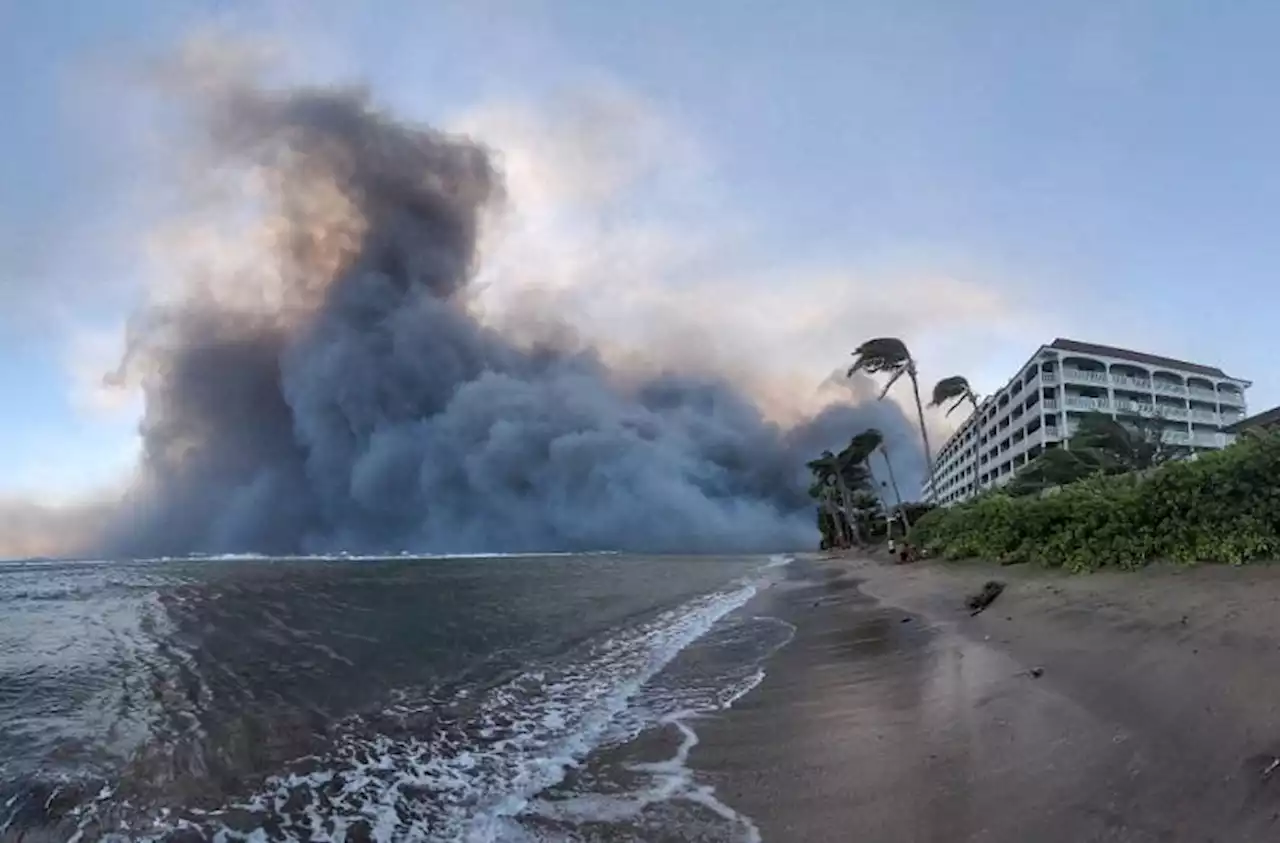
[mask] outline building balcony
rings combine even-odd
[[[1202,387],[1194,387],[1188,387],[1189,397],[1196,400],[1200,400],[1217,403],[1218,398],[1218,393],[1211,389],[1206,389]]]
[[[1054,412],[1058,410],[1058,402],[1054,399],[1044,399],[1042,403],[1044,411],[1049,412]]]
[[[1151,416],[1155,415],[1156,409],[1156,405],[1150,402],[1135,401],[1126,399],[1116,399],[1114,402],[1115,411],[1146,416]]]
[[[1155,404],[1155,414],[1161,418],[1184,421],[1189,418],[1189,411],[1184,407]]]
[[[1161,437],[1164,442],[1171,444],[1189,445],[1192,444],[1192,437],[1190,433],[1185,431],[1176,431],[1171,430],[1164,431]]]
[[[1064,401],[1065,407],[1070,410],[1096,411],[1107,412],[1111,410],[1111,402],[1105,398],[1093,398],[1081,396],[1065,396]]]
[[[1187,396],[1187,388],[1179,383],[1163,380],[1155,380],[1153,383],[1153,391],[1157,393],[1183,396]]]
[[[1201,446],[1219,448],[1224,446],[1223,435],[1219,433],[1197,432],[1192,435],[1192,443]]]
[[[1109,380],[1107,372],[1103,371],[1087,370],[1063,366],[1063,372],[1064,380],[1068,382],[1099,384],[1107,384]]]
[[[1111,381],[1114,386],[1121,388],[1136,390],[1150,393],[1153,388],[1152,381],[1148,379],[1122,375],[1112,375]]]
[[[1066,382],[1094,385],[1109,385],[1115,388],[1132,390],[1167,395],[1188,396],[1194,399],[1238,406],[1244,406],[1244,396],[1240,393],[1213,390],[1202,387],[1189,387],[1174,381],[1158,379],[1154,380],[1126,375],[1112,374],[1104,371],[1088,370],[1071,367],[1062,367],[1062,380]],[[1054,373],[1044,372],[1040,375],[1046,384],[1057,383],[1057,378]]]
[[[1220,420],[1219,414],[1213,411],[1198,409],[1192,409],[1190,412],[1190,418],[1192,421],[1213,423],[1218,424]]]

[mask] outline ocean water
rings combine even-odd
[[[752,597],[781,578],[785,557],[690,558],[568,555],[531,557],[270,559],[249,557],[115,562],[0,561],[0,840],[315,841],[358,840],[485,841],[675,839],[758,840],[752,821],[719,800],[687,764],[700,717],[729,705],[761,680],[768,656],[790,639],[787,623],[752,613]]]

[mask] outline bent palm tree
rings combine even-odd
[[[824,549],[841,547],[846,541],[842,512],[836,500],[834,487],[824,478],[816,477],[809,489],[809,495],[817,501],[819,506],[819,526],[822,536]]]
[[[891,461],[886,450],[882,445],[878,449],[886,465],[890,480],[890,484],[895,496],[895,505],[904,527],[904,536],[910,540],[911,523],[899,490]]]
[[[810,490],[821,489],[823,493],[820,499],[828,506],[842,543],[846,541],[852,543],[854,539],[845,484],[841,474],[842,462],[840,458],[829,451],[824,451],[820,458],[807,463],[815,478],[815,486]]]
[[[868,481],[868,473],[865,467],[846,449],[839,454],[833,454],[829,451],[824,451],[821,457],[807,464],[819,482],[833,487],[838,504],[846,525],[851,543],[861,545],[864,541],[855,516],[853,504],[853,490],[866,488]]]
[[[903,341],[893,337],[881,337],[864,341],[853,353],[855,359],[847,374],[849,378],[861,370],[871,374],[888,373],[890,378],[881,391],[878,399],[883,399],[895,382],[904,375],[910,378],[931,485],[935,487],[934,466],[919,390],[918,374],[915,362]]]
[[[978,407],[978,400],[969,383],[965,377],[957,375],[942,379],[935,384],[929,406],[938,407],[950,401],[955,401],[946,412],[947,417],[968,399],[975,411]]]
[[[910,538],[910,522],[902,505],[902,501],[891,462],[884,447],[883,433],[875,428],[870,428],[853,437],[845,452],[857,458],[864,464],[870,476],[871,472],[870,457],[878,451],[884,460],[887,468],[895,499],[893,508],[886,507],[886,510],[894,511],[902,520],[904,527],[904,535]]]
[[[866,462],[869,457],[883,442],[883,435],[878,429],[870,428],[858,434],[852,438],[846,451],[860,462]]]

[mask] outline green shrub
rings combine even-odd
[[[1096,476],[1067,485],[1046,496],[1013,497],[996,490],[954,507],[932,510],[915,525],[914,537],[929,553],[949,558],[981,558],[1004,562],[1027,562],[1079,571],[1108,566],[1132,568],[1156,561],[1245,563],[1280,556],[1280,435],[1247,436],[1223,451],[1204,453],[1197,460],[1174,462],[1138,475]]]

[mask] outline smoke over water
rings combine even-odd
[[[130,321],[126,356],[116,378],[141,389],[145,402],[142,465],[99,550],[117,555],[165,555],[191,552],[468,551],[619,549],[663,551],[756,550],[810,546],[817,538],[803,461],[870,425],[882,428],[909,478],[921,465],[908,424],[893,404],[830,407],[816,418],[786,431],[767,421],[747,395],[726,381],[674,372],[647,376],[611,371],[592,348],[551,336],[541,343],[515,342],[479,320],[469,291],[483,216],[503,195],[492,154],[475,141],[404,123],[376,110],[361,92],[335,89],[273,89],[226,79],[201,88],[200,112],[210,149],[209,178],[242,193],[239,209],[254,262],[223,265],[211,260],[177,281]]]

